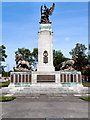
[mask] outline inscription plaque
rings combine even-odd
[[[28,83],[28,75],[26,75],[26,83]]]
[[[73,82],[73,74],[71,74],[71,82]]]
[[[74,75],[74,82],[76,82],[76,75]]]
[[[37,75],[37,82],[55,82],[55,75]]]
[[[29,81],[31,84],[31,75],[29,75]]]
[[[23,84],[24,82],[24,78],[25,78],[23,74],[22,79]]]
[[[80,75],[78,75],[78,82],[81,82]]]
[[[13,83],[13,75],[11,75],[11,83]]]
[[[21,75],[19,75],[19,82],[21,82]]]
[[[69,74],[67,74],[67,81],[69,84]]]
[[[15,80],[16,84],[18,81],[18,77],[19,76],[15,75]]]
[[[64,73],[64,82],[66,82],[66,75]]]
[[[45,64],[48,63],[48,57],[45,56],[44,58],[44,62]]]
[[[60,78],[61,76],[61,82],[63,82],[62,75],[61,73]]]

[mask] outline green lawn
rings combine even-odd
[[[5,82],[0,82],[0,87],[8,87],[9,83],[10,85],[10,80],[9,80]]]
[[[89,87],[90,87],[90,83],[88,82],[82,82],[83,85]]]
[[[79,98],[86,101],[90,101],[90,97],[81,97]]]
[[[0,97],[0,102],[12,101],[13,100],[17,98],[15,97]]]

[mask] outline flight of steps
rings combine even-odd
[[[13,93],[13,96],[28,96],[26,97],[35,96],[45,95],[52,96],[59,96],[72,95],[79,94],[77,95],[82,95],[89,94],[89,91],[87,87],[81,87],[83,86],[74,87],[76,86],[72,87],[63,87],[60,85],[53,83],[54,84],[45,83],[47,84],[39,83],[35,85],[31,85],[30,87],[17,87],[11,86],[7,88],[3,88],[2,90],[2,94],[4,95],[6,94],[10,94],[12,95]]]

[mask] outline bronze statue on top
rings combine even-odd
[[[39,22],[45,24],[46,23],[50,23],[49,20],[49,15],[52,15],[55,5],[54,2],[52,6],[50,9],[46,7],[48,6],[44,5],[45,10],[44,8],[44,11],[42,8],[43,6],[41,6],[41,22]]]

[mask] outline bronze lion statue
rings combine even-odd
[[[31,68],[29,62],[24,60],[23,61],[23,57],[22,54],[18,54],[17,56],[16,54],[16,67],[14,67],[14,71],[17,72],[26,72],[30,71]]]
[[[64,70],[69,71],[71,70],[72,71],[76,70],[74,69],[74,65],[76,61],[77,57],[78,58],[75,54],[74,56],[73,54],[72,59],[65,61],[61,63],[61,67],[60,70]],[[67,70],[66,68],[67,65]]]

